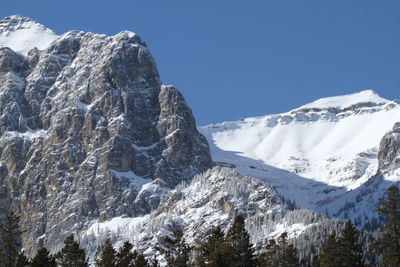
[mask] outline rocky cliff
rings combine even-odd
[[[104,220],[123,215],[132,216],[143,215],[158,207],[161,193],[196,174],[209,168],[212,164],[206,139],[197,131],[194,118],[181,93],[175,87],[162,85],[155,63],[145,43],[133,32],[122,32],[112,37],[91,33],[73,31],[54,37],[43,51],[33,47],[26,53],[6,47],[4,40],[17,34],[19,30],[34,28],[48,30],[32,20],[17,15],[0,20],[0,33],[3,43],[0,50],[0,201],[2,212],[12,207],[20,212],[22,225],[24,229],[23,242],[28,251],[38,246],[55,246],[69,233],[79,231],[87,223],[95,219]]]
[[[400,169],[400,122],[394,124],[393,129],[384,135],[382,139],[380,144],[380,148],[378,156],[379,164],[379,173],[386,173],[390,174],[395,171]]]

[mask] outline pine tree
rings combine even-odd
[[[28,259],[24,254],[24,252],[23,254],[22,252],[18,254],[17,260],[15,266],[16,267],[29,267],[27,266],[31,267],[31,265]]]
[[[165,245],[165,249],[163,248],[155,248],[163,254],[167,262],[169,267],[187,267],[189,264],[189,254],[191,249],[186,243],[183,237],[183,233],[181,229],[174,229],[173,231],[174,239],[172,239],[167,236],[164,240]]]
[[[321,267],[320,259],[319,255],[316,255],[312,258],[311,263],[311,267]]]
[[[287,232],[283,232],[279,237],[277,242],[273,239],[269,240],[266,248],[266,252],[262,253],[258,258],[259,266],[264,267],[277,267],[275,266],[284,267],[295,267],[299,266],[299,260],[297,256],[297,252],[293,245],[288,243],[287,236],[288,238]]]
[[[231,256],[228,262],[229,266],[236,267],[249,267],[256,266],[256,263],[254,254],[254,250],[250,242],[250,238],[248,233],[245,229],[245,222],[244,218],[240,215],[235,217],[234,222],[232,226],[229,230],[226,237],[226,244],[224,254]]]
[[[158,261],[156,257],[154,257],[151,261],[149,265],[151,267],[159,267],[160,266]]]
[[[279,266],[290,267],[294,267],[299,266],[299,260],[297,256],[297,252],[293,245],[292,244],[288,244],[287,235],[288,237],[287,232],[283,232],[280,236],[278,240],[279,256],[278,255]]]
[[[132,252],[133,246],[129,241],[125,241],[123,245],[118,251],[116,255],[116,266],[119,267],[128,267],[132,265],[137,256],[137,252]]]
[[[80,249],[79,245],[74,239],[74,235],[69,235],[64,241],[64,246],[60,252],[56,254],[56,260],[57,264],[61,267],[87,267],[88,265],[84,250]]]
[[[266,252],[261,253],[258,258],[258,265],[262,267],[267,267],[278,266],[279,262],[278,256],[279,254],[279,247],[275,240],[276,239],[270,239],[267,244],[266,247]]]
[[[338,256],[338,251],[337,246],[336,233],[334,232],[327,236],[327,238],[325,244],[319,257],[319,263],[321,267],[332,267],[341,266],[339,265]]]
[[[12,210],[7,213],[3,223],[0,227],[0,266],[15,266],[21,247],[21,243],[20,240],[22,232],[19,227],[19,221],[20,217]]]
[[[400,266],[400,193],[398,187],[394,186],[390,186],[387,191],[386,198],[380,198],[378,205],[378,210],[379,214],[383,217],[383,225],[379,228],[381,235],[377,240],[372,243],[372,246],[376,255],[382,255],[382,260],[381,265],[390,267],[395,266]]]
[[[54,258],[50,255],[49,251],[45,248],[44,248],[37,250],[37,253],[34,258],[33,258],[30,266],[33,267],[56,267],[56,263]]]
[[[116,262],[116,253],[115,249],[114,249],[110,238],[108,238],[102,245],[98,247],[96,254],[96,266],[101,267],[110,267],[115,266]]]
[[[359,237],[359,233],[355,226],[354,226],[349,219],[345,224],[345,226],[341,232],[341,234],[337,241],[337,245],[338,247],[337,251],[338,255],[338,260],[341,266],[352,266],[357,267],[364,266],[362,259],[362,247],[358,241]]]
[[[141,252],[140,254],[138,254],[135,260],[135,262],[133,266],[136,267],[147,267],[149,266],[147,261],[145,257]]]
[[[226,259],[223,252],[224,244],[224,235],[219,225],[213,231],[211,235],[205,243],[201,245],[200,252],[200,260],[205,266],[210,267],[221,267],[228,266]]]

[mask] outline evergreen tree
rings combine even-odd
[[[144,255],[141,253],[139,254],[138,254],[135,260],[135,262],[133,266],[136,267],[147,267],[149,266],[147,260],[146,260]]]
[[[115,249],[114,249],[110,238],[108,238],[102,245],[98,247],[96,254],[96,266],[101,267],[110,267],[115,266],[116,262],[116,253]]]
[[[183,237],[183,233],[181,229],[173,230],[174,239],[172,239],[167,236],[164,240],[165,245],[165,249],[163,248],[155,248],[163,254],[167,262],[169,267],[187,267],[189,264],[189,254],[191,249],[186,243]]]
[[[338,260],[341,266],[352,266],[357,267],[364,266],[362,259],[362,247],[358,241],[359,237],[359,233],[355,226],[354,226],[349,219],[345,224],[345,226],[341,232],[341,234],[337,241],[338,248],[337,250],[338,256]]]
[[[312,259],[311,263],[311,267],[321,267],[320,258],[318,255],[315,255]]]
[[[64,246],[61,250],[56,256],[56,260],[57,264],[61,267],[87,267],[88,265],[86,258],[85,253],[83,249],[80,249],[79,245],[74,239],[74,235],[69,235],[64,241]]]
[[[224,255],[224,235],[219,225],[213,231],[211,235],[205,243],[201,245],[200,252],[200,260],[205,266],[210,267],[221,267],[228,266],[226,258]]]
[[[226,242],[224,254],[230,257],[229,262],[229,266],[236,267],[249,267],[256,266],[256,263],[254,254],[254,250],[250,242],[250,238],[248,233],[245,229],[245,222],[244,218],[240,215],[235,217],[234,222],[232,226],[229,230],[226,237]]]
[[[338,256],[338,251],[337,246],[338,246],[336,238],[336,234],[337,233],[333,232],[327,237],[325,244],[319,257],[319,263],[321,267],[332,267],[341,266],[339,265]]]
[[[299,260],[297,256],[297,252],[293,245],[288,243],[287,237],[287,233],[285,232],[279,236],[277,243],[274,239],[269,240],[266,248],[266,252],[262,253],[258,258],[259,266],[264,267],[295,267],[299,266]]]
[[[263,267],[267,267],[278,266],[279,262],[278,256],[279,254],[279,247],[275,240],[276,239],[269,239],[266,248],[266,252],[261,253],[258,258],[258,262],[259,266]]]
[[[379,214],[383,217],[384,222],[380,229],[381,236],[377,240],[372,243],[372,246],[376,255],[382,256],[382,260],[381,265],[390,267],[395,266],[400,266],[400,193],[398,187],[394,186],[390,186],[387,191],[386,198],[380,198],[378,205],[378,210]]]
[[[15,266],[16,267],[26,267],[31,266],[29,261],[27,257],[22,252],[18,254],[17,260]]]
[[[30,266],[33,267],[56,267],[56,263],[54,258],[50,255],[49,251],[45,248],[44,248],[37,250],[37,253],[34,258],[33,258]]]
[[[15,266],[21,247],[21,243],[20,240],[22,232],[19,227],[19,221],[20,217],[12,210],[7,213],[3,223],[0,227],[0,266]]]
[[[288,244],[287,236],[287,232],[283,232],[280,236],[278,240],[279,256],[278,255],[279,266],[290,267],[294,267],[299,266],[299,260],[297,257],[297,252],[293,245],[292,244]]]
[[[149,265],[151,266],[149,267],[159,267],[160,266],[158,261],[156,257],[154,257],[151,261]]]
[[[129,241],[125,241],[123,245],[118,251],[116,255],[116,266],[119,267],[128,267],[132,265],[137,256],[137,252],[136,251],[132,252],[133,246]]]

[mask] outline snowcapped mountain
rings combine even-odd
[[[300,257],[309,257],[321,243],[328,232],[340,229],[341,221],[331,217],[350,218],[359,226],[374,225],[377,221],[374,204],[388,186],[398,181],[400,165],[400,102],[383,99],[371,90],[348,95],[320,99],[289,112],[216,124],[197,128],[191,111],[180,92],[173,86],[162,84],[153,57],[140,37],[128,31],[111,36],[74,31],[58,35],[33,20],[20,16],[10,16],[0,21],[0,219],[11,207],[19,212],[24,231],[22,238],[25,251],[32,256],[37,248],[45,246],[53,252],[57,251],[67,235],[74,233],[90,255],[105,238],[111,237],[116,246],[127,239],[148,256],[163,259],[153,247],[163,245],[163,237],[172,235],[174,228],[183,228],[186,240],[193,246],[219,224],[226,232],[236,214],[245,215],[247,229],[258,252],[267,240],[287,231],[295,244],[300,244]]]
[[[86,225],[94,220],[108,220],[118,216],[142,216],[157,208],[163,194],[184,180],[189,180],[196,174],[208,169],[212,164],[207,141],[198,131],[191,111],[180,92],[172,86],[163,85],[160,80],[156,65],[144,42],[132,32],[122,32],[114,36],[108,36],[77,31],[71,31],[58,36],[32,20],[17,15],[0,20],[2,39],[0,52],[0,213],[4,214],[11,206],[21,214],[21,226],[26,230],[21,238],[27,253],[33,253],[37,247],[55,248],[71,232],[78,234]]]
[[[231,122],[227,122],[201,127],[200,131],[206,136],[210,144],[213,160],[232,164],[243,173],[264,179],[274,185],[281,194],[296,201],[298,206],[342,217],[355,219],[361,216],[358,213],[344,215],[340,211],[353,200],[354,196],[349,199],[347,195],[353,195],[352,190],[363,188],[379,170],[378,152],[380,143],[383,136],[392,129],[393,125],[400,120],[400,102],[383,99],[370,89],[354,94],[320,99],[283,114],[277,114]],[[398,179],[385,177],[391,181]],[[374,216],[374,211],[367,216]]]
[[[58,37],[53,31],[34,21],[28,18],[18,15],[9,16],[0,21],[0,47],[9,47],[14,51],[26,56],[31,49],[36,48],[43,50],[49,46]]]

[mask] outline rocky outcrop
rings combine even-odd
[[[379,173],[387,173],[389,174],[394,171],[400,169],[400,121],[394,125],[392,130],[384,135],[380,143],[380,147],[378,156],[379,166]]]
[[[206,139],[197,131],[191,110],[186,104],[183,97],[175,87],[162,85],[155,63],[144,42],[135,33],[123,32],[111,37],[90,33],[71,31],[60,36],[43,51],[32,49],[26,57],[5,47],[0,47],[0,184],[0,202],[3,212],[11,206],[21,213],[22,227],[26,230],[22,240],[27,250],[31,251],[37,246],[53,247],[61,242],[68,233],[81,230],[87,222],[95,219],[104,220],[123,215],[130,216],[145,214],[156,208],[160,199],[153,195],[157,190],[142,192],[142,185],[157,179],[157,184],[170,188],[200,172],[209,168],[212,164]]]

